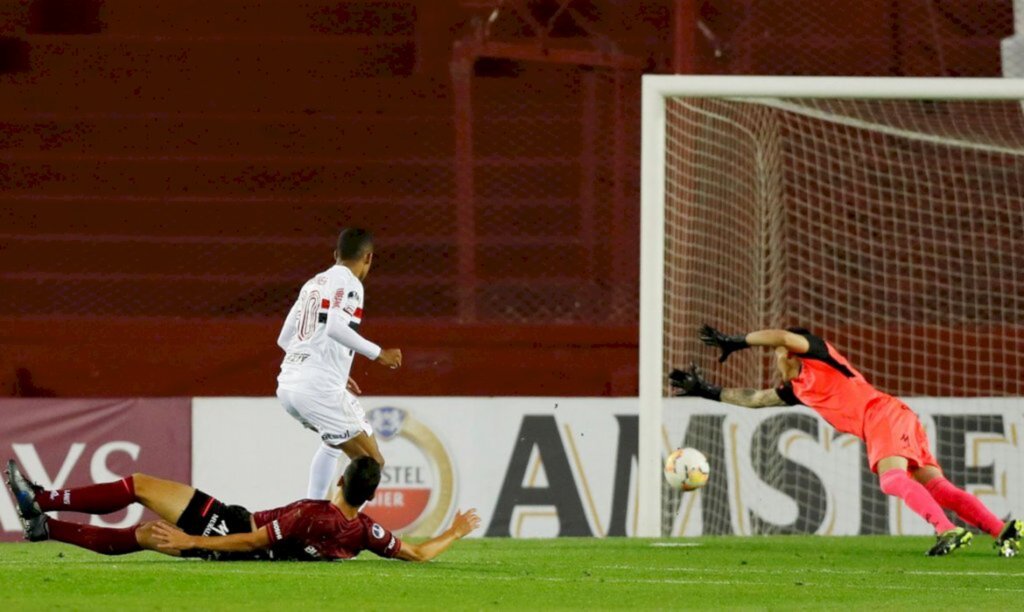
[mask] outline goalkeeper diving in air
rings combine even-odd
[[[802,328],[758,330],[745,335],[729,336],[706,324],[698,332],[702,341],[721,350],[720,362],[724,362],[732,352],[757,346],[774,348],[779,372],[783,381],[778,387],[760,390],[743,388],[722,388],[704,381],[695,365],[686,370],[672,370],[669,379],[676,395],[696,396],[749,408],[757,408],[801,404],[811,408],[840,432],[854,435],[865,442],[871,470],[879,475],[880,487],[885,494],[897,497],[934,527],[938,539],[926,554],[930,556],[946,555],[972,541],[971,531],[954,526],[942,509],[952,510],[964,521],[995,537],[995,547],[1000,556],[1011,557],[1019,553],[1024,521],[1011,519],[1003,524],[977,497],[949,483],[930,450],[927,436],[916,414],[899,399],[876,389],[830,343]]]

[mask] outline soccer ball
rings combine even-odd
[[[693,448],[674,449],[667,458],[664,471],[665,478],[672,488],[684,491],[690,491],[701,488],[707,483],[709,476],[709,463],[704,454]]]

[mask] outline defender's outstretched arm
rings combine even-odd
[[[436,557],[443,552],[457,540],[467,535],[479,526],[480,520],[474,508],[463,513],[457,512],[452,524],[445,532],[434,538],[420,544],[404,543],[395,558],[406,561],[423,562],[428,561]]]

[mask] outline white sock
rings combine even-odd
[[[338,465],[338,460],[342,453],[340,449],[321,444],[314,456],[311,464],[307,494],[307,499],[327,499],[328,493],[334,480]]]

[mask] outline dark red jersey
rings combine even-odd
[[[363,550],[368,550],[382,557],[391,558],[397,555],[402,545],[401,541],[371,518],[361,513],[351,519],[345,517],[340,510],[329,501],[308,499],[298,501],[283,507],[254,513],[253,517],[257,529],[266,526],[271,543],[270,552],[274,560],[328,560],[353,558]]]
[[[811,346],[806,354],[791,354],[800,360],[801,366],[799,375],[781,386],[778,391],[780,398],[790,404],[802,404],[813,409],[839,431],[852,434],[865,439],[865,419],[870,409],[892,405],[902,405],[896,398],[876,389],[833,347],[819,337],[809,334],[803,334]]]

